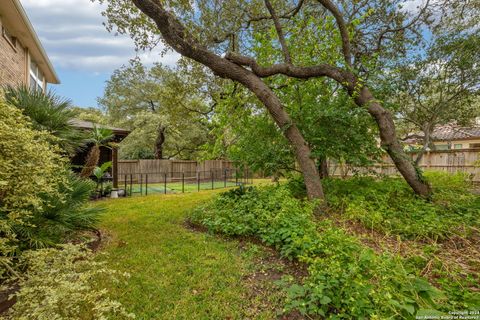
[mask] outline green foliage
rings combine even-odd
[[[52,92],[44,93],[39,90],[30,90],[28,87],[23,86],[19,87],[7,87],[4,92],[4,96],[7,103],[20,109],[30,120],[34,129],[40,131],[45,130],[57,139],[51,139],[50,142],[61,147],[67,154],[72,155],[80,148],[84,146],[85,135],[82,131],[72,126],[69,121],[76,115],[72,108],[71,101],[62,98],[56,95]]]
[[[275,247],[286,257],[300,260],[308,265],[309,275],[302,285],[293,285],[288,290],[289,298],[286,309],[297,309],[304,314],[314,314],[333,319],[360,319],[411,318],[421,308],[437,309],[437,302],[443,298],[442,294],[425,280],[406,271],[401,258],[387,254],[378,254],[363,246],[355,237],[348,235],[327,219],[315,224],[312,214],[314,204],[294,198],[287,187],[279,187],[253,188],[242,194],[230,193],[221,195],[211,202],[194,210],[190,218],[195,222],[205,225],[209,230],[237,236],[257,236],[265,243]]]
[[[206,120],[210,111],[208,103],[211,99],[205,92],[205,83],[196,78],[206,78],[202,73],[189,74],[196,68],[189,68],[188,72],[179,67],[172,69],[157,63],[151,68],[146,67],[138,60],[131,60],[130,64],[115,71],[107,83],[103,97],[99,99],[99,104],[105,109],[107,117],[113,124],[132,129],[131,133],[120,145],[120,156],[127,159],[150,158],[155,158],[156,147],[162,149],[164,158],[176,157],[186,159],[192,159],[196,154],[200,146],[207,140],[208,128]],[[166,138],[162,143],[158,143],[158,139],[162,134]]]
[[[66,176],[61,174],[65,171],[64,167],[66,162],[59,154],[59,149],[51,146],[49,142],[54,138],[46,132],[35,131],[20,110],[7,104],[0,100],[0,232],[1,236],[0,241],[1,260],[2,265],[11,261],[6,256],[14,250],[17,240],[13,228],[23,224],[32,217],[33,212],[41,212],[51,205],[49,199],[56,198],[60,201],[64,201],[64,195],[58,190],[58,185],[66,183]],[[0,277],[3,276],[3,267],[0,271]]]
[[[414,196],[407,184],[399,178],[385,178],[380,180],[364,177],[357,177],[345,180],[331,179],[325,181],[326,196],[329,206],[343,213],[343,218],[358,220],[368,228],[375,229],[390,234],[396,234],[406,239],[441,240],[456,235],[465,236],[474,228],[480,226],[480,199],[469,191],[469,182],[465,181],[466,176],[462,174],[450,174],[428,172],[424,173],[434,189],[434,197],[431,202]]]
[[[34,130],[26,117],[22,115],[20,110],[0,101],[0,246],[2,268],[0,272],[0,277],[5,277],[5,268],[11,269],[11,258],[14,253],[19,254],[22,249],[46,247],[66,240],[74,235],[74,231],[83,230],[92,228],[98,218],[99,210],[83,207],[89,198],[94,186],[92,182],[79,179],[67,169],[67,159],[62,157],[58,146],[49,144],[57,139],[45,131]]]
[[[81,246],[69,244],[59,247],[25,252],[21,258],[21,263],[26,266],[26,271],[18,280],[19,290],[15,295],[18,302],[8,311],[7,318],[12,319],[56,319],[60,320],[75,319],[127,319],[134,318],[134,315],[128,313],[120,303],[109,298],[106,291],[97,287],[96,281],[100,280],[118,283],[120,278],[127,276],[127,274],[120,274],[116,271],[106,267],[105,263],[95,261],[91,251]]]
[[[80,231],[92,229],[98,221],[102,210],[97,208],[85,206],[95,189],[95,183],[89,180],[78,178],[75,174],[70,173],[66,182],[59,185],[58,190],[60,197],[56,194],[46,194],[42,196],[49,205],[41,210],[33,211],[32,215],[26,219],[23,224],[14,225],[13,230],[16,234],[19,241],[19,249],[22,250],[31,248],[35,249],[49,247],[63,242],[76,236],[75,231]]]
[[[334,93],[334,87],[331,83],[321,80],[298,81],[290,79],[279,78],[271,81],[271,86],[282,88],[276,92],[284,103],[286,109],[302,133],[309,145],[313,158],[318,160],[327,158],[352,165],[367,166],[380,156],[382,152],[375,139],[376,132],[373,121],[365,110],[353,108],[353,104],[349,97],[345,94]],[[285,175],[295,169],[295,160],[293,150],[283,132],[287,128],[279,128],[272,120],[269,114],[263,109],[258,100],[244,90],[233,86],[233,94],[225,96],[216,107],[213,119],[215,129],[213,133],[217,138],[214,146],[210,146],[210,155],[217,156],[225,156],[239,163],[246,164],[254,171],[261,171],[268,175]]]
[[[99,167],[95,167],[93,173],[97,180],[98,181],[100,181],[109,168],[111,168],[113,162],[109,161],[104,163]]]

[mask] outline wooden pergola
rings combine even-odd
[[[130,132],[129,130],[93,123],[93,122],[76,119],[72,119],[70,122],[72,126],[73,126],[82,130],[88,131],[92,130],[95,126],[112,130],[114,137],[111,141],[117,143],[121,142]],[[110,161],[112,162],[111,173],[113,185],[114,188],[118,188],[118,148],[114,146],[112,147],[106,147],[102,146],[100,149],[100,153],[99,166],[106,162]],[[85,160],[90,149],[90,146],[86,146],[88,147],[83,150],[78,152],[71,158],[71,162],[74,170],[80,171],[85,164]]]

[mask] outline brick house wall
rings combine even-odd
[[[28,57],[27,52],[18,40],[13,45],[3,33],[3,27],[1,19],[0,21],[0,85],[10,85],[14,86],[26,83],[27,81],[27,67]]]

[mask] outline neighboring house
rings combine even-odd
[[[480,126],[463,127],[452,125],[445,125],[435,128],[431,136],[431,140],[434,146],[431,150],[436,150],[440,151],[443,150],[466,149],[480,149]],[[410,146],[417,146],[422,144],[422,136],[417,134],[412,136],[407,140],[403,141]]]
[[[58,84],[60,82],[50,61],[40,41],[19,0],[0,0],[0,85],[12,85],[10,86],[24,85],[44,91],[47,89],[47,83]]]

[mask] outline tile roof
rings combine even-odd
[[[434,129],[432,135],[432,139],[435,140],[445,141],[452,140],[456,140],[473,139],[480,138],[480,126],[468,127],[462,127],[450,125],[446,125],[444,126],[440,126]]]

